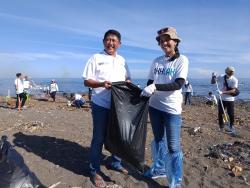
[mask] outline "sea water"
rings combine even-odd
[[[56,81],[59,87],[59,92],[64,93],[84,93],[88,92],[88,88],[84,86],[83,79],[79,78],[57,78]],[[189,81],[192,85],[193,86],[194,96],[207,96],[209,91],[211,91],[215,93],[216,89],[215,85],[210,84],[210,79],[191,79],[190,77]],[[250,78],[240,78],[239,81],[239,85],[238,87],[240,91],[240,95],[236,97],[236,100],[241,99],[245,101],[250,101]],[[3,96],[15,96],[14,79],[7,78],[5,79],[0,79],[0,95]],[[49,86],[51,79],[52,78],[35,78],[30,81],[35,85],[37,90],[41,91],[43,90],[45,86]],[[147,79],[133,79],[132,82],[133,84],[138,85],[142,88],[146,87]]]

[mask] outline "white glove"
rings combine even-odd
[[[145,87],[141,93],[141,96],[144,96],[149,97],[153,94],[156,89],[155,84],[150,84],[149,86]]]
[[[219,95],[223,94],[222,93],[222,91],[218,90],[216,90]]]

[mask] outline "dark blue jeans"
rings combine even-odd
[[[93,175],[100,172],[100,168],[102,149],[106,133],[106,132],[110,110],[106,108],[97,105],[92,102],[91,104],[92,108],[93,128],[93,134],[91,143],[90,154],[90,173]],[[112,158],[111,167],[115,169],[119,169],[122,167],[121,164],[121,159],[114,155],[112,155]]]
[[[185,95],[185,105],[187,105],[187,102],[190,106],[192,102],[191,99],[192,95],[191,92],[186,92]]]
[[[81,100],[76,100],[74,101],[76,108],[81,108],[84,104],[85,103]]]
[[[53,100],[54,102],[56,98],[56,93],[58,92],[55,91],[53,92],[51,92],[50,95]]]

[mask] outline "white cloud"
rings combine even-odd
[[[200,78],[211,77],[212,72],[216,72],[216,71],[212,69],[198,68],[190,68],[189,71],[190,75],[188,75],[192,78]]]
[[[75,27],[65,25],[58,22],[58,23],[51,21],[43,19],[40,19],[28,17],[22,16],[18,16],[11,14],[1,13],[0,11],[0,17],[6,18],[8,19],[15,20],[19,22],[21,22],[32,25],[42,27],[54,28],[58,29],[72,32],[80,34],[88,35],[93,36],[98,36],[98,33],[93,30],[89,30],[86,28],[83,29]]]
[[[55,60],[70,59],[81,60],[85,59],[90,56],[90,54],[86,54],[69,52],[58,52],[53,54],[47,53],[0,53],[0,62],[4,63],[13,62],[19,62],[34,61],[43,59],[50,60]]]

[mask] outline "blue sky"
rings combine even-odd
[[[166,26],[171,26],[176,28],[182,40],[180,44],[180,52],[188,57],[190,62],[189,73],[189,78],[209,78],[212,72],[223,73],[226,66],[234,66],[236,70],[236,77],[249,78],[250,58],[250,1],[246,0],[149,0],[43,0],[0,0],[0,78],[6,77],[10,78],[15,77],[16,72],[20,72],[31,77],[80,78],[86,61],[92,54],[103,50],[102,38],[105,31],[112,28],[120,31],[122,35],[122,46],[118,52],[125,57],[134,78],[146,78],[152,61],[156,57],[163,54],[155,39],[157,30]]]

